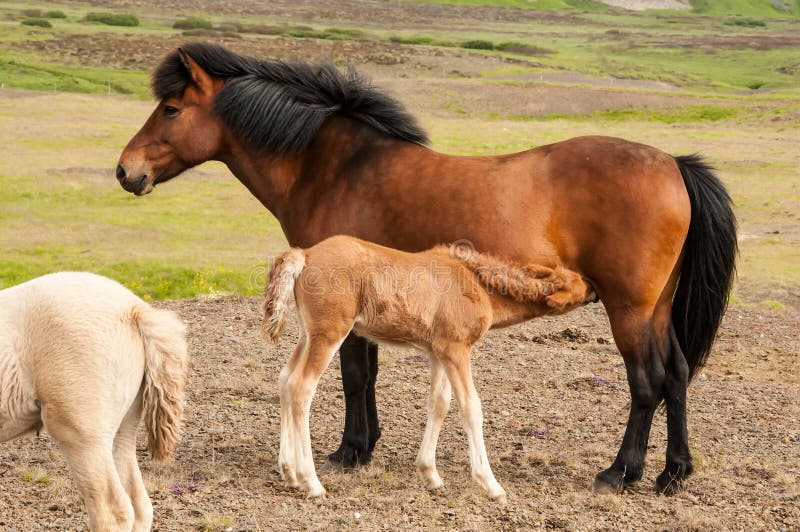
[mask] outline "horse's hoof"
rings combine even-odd
[[[684,475],[677,475],[666,470],[657,477],[655,485],[655,491],[665,495],[674,495],[682,492],[685,488]]]
[[[339,449],[328,457],[329,461],[340,466],[344,469],[354,469],[360,465],[367,465],[371,460],[372,454],[365,449],[360,450],[344,443],[343,442]]]
[[[503,505],[507,504],[507,495],[505,491],[501,489],[498,493],[491,495],[490,498],[496,503]]]
[[[622,472],[617,473],[617,472],[610,470],[606,470],[596,475],[592,485],[592,491],[596,493],[605,494],[616,494],[621,493],[624,487],[624,476]]]
[[[307,498],[312,499],[323,499],[326,495],[326,491],[323,486],[319,486],[309,490],[307,494]]]
[[[438,473],[433,476],[422,478],[425,485],[426,489],[433,491],[438,489],[443,486],[443,481]]]
[[[435,490],[439,488],[443,485],[443,482],[435,466],[436,465],[427,465],[418,463],[416,467],[419,476],[428,490]]]
[[[685,488],[685,480],[693,471],[693,467],[690,460],[683,462],[678,462],[668,463],[663,472],[657,477],[655,485],[655,490],[659,493],[666,495],[673,495],[682,492]]]
[[[281,476],[284,480],[289,488],[297,488],[299,485],[295,472],[294,468],[288,466],[284,464],[279,464],[279,468]]]

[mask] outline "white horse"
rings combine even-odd
[[[44,276],[0,292],[0,443],[35,430],[46,429],[62,448],[87,509],[91,530],[145,531],[151,528],[153,510],[136,459],[136,433],[143,414],[147,431],[149,452],[156,460],[169,457],[179,436],[188,363],[184,324],[171,312],[155,309],[112,280],[88,273],[63,272]]]

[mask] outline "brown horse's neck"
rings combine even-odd
[[[283,224],[290,216],[296,207],[303,188],[307,186],[318,188],[331,185],[334,180],[348,174],[346,167],[366,149],[377,149],[403,142],[392,138],[355,119],[343,116],[333,116],[325,121],[308,147],[301,152],[278,156],[259,151],[230,133],[219,158],[265,207]],[[312,205],[303,205],[303,209],[311,209]]]

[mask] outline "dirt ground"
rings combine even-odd
[[[796,530],[800,527],[800,337],[800,313],[730,309],[706,369],[689,388],[689,426],[696,471],[683,494],[670,498],[657,495],[650,489],[665,460],[665,416],[658,412],[653,424],[648,467],[641,483],[620,495],[595,495],[588,489],[594,474],[611,463],[618,447],[627,415],[628,394],[621,357],[617,354],[602,307],[594,305],[559,318],[546,318],[491,333],[474,350],[475,380],[484,404],[487,447],[496,476],[510,495],[506,506],[490,503],[470,479],[466,443],[453,404],[439,442],[438,465],[446,486],[431,494],[423,488],[412,465],[424,429],[428,363],[420,353],[382,347],[377,399],[384,433],[377,446],[374,463],[353,473],[329,469],[320,476],[329,493],[325,501],[313,502],[284,485],[276,469],[279,432],[277,375],[297,336],[293,322],[277,347],[265,347],[258,335],[258,299],[224,298],[169,302],[163,305],[177,311],[190,325],[192,365],[185,434],[172,464],[153,464],[142,450],[140,460],[155,508],[156,530],[381,529],[630,529],[677,530],[710,528]],[[83,529],[85,516],[61,454],[45,434],[0,445],[0,530]],[[338,443],[343,423],[344,406],[337,358],[323,376],[312,409],[312,442],[318,468]]]

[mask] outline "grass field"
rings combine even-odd
[[[535,17],[523,23],[496,9],[497,17],[477,30],[469,12],[444,30],[422,4],[401,4],[403,16],[379,26],[364,21],[359,13],[343,6],[344,20],[306,22],[302,12],[280,2],[245,19],[234,13],[204,14],[202,3],[193,14],[217,26],[235,19],[248,25],[271,24],[272,34],[243,33],[225,42],[248,53],[286,55],[309,56],[333,53],[337,61],[362,61],[424,120],[439,151],[463,154],[506,153],[583,134],[610,134],[653,144],[673,154],[701,151],[718,166],[737,203],[743,250],[735,302],[780,307],[796,305],[800,275],[797,222],[800,201],[797,180],[800,103],[797,21],[765,17],[764,26],[726,25],[733,19],[671,14],[643,16],[604,7],[589,14],[572,10],[529,10]],[[151,110],[147,89],[148,71],[165,51],[185,38],[171,24],[186,15],[180,4],[165,3],[160,10],[131,9],[141,22],[135,29],[83,22],[89,11],[112,11],[103,5],[0,2],[0,127],[0,141],[6,147],[0,165],[0,286],[9,286],[46,272],[61,269],[89,269],[117,278],[145,297],[161,299],[212,293],[254,294],[253,281],[268,254],[284,245],[276,222],[220,164],[206,164],[143,198],[133,198],[118,188],[111,173],[120,151]],[[32,28],[18,23],[24,9],[62,9],[67,18],[52,19],[53,29]],[[469,39],[530,45],[533,57],[497,50],[466,50],[459,45]],[[414,80],[431,80],[426,97],[413,93]],[[336,36],[334,41],[291,37],[297,32]],[[406,42],[446,43],[434,46],[391,43],[403,34]],[[377,43],[384,47],[380,57],[370,53]],[[606,79],[612,86],[595,86]],[[524,96],[536,89],[539,97]]]

